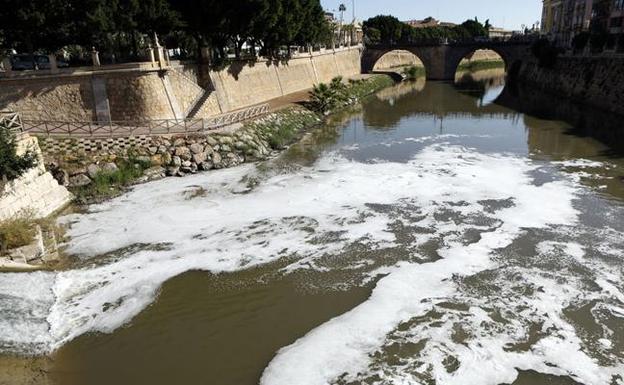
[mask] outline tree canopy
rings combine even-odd
[[[363,26],[365,35],[368,41],[374,44],[390,44],[431,41],[442,39],[458,40],[471,39],[477,37],[484,37],[488,35],[490,25],[489,20],[482,24],[477,19],[464,21],[461,25],[451,26],[437,26],[421,28],[416,28],[400,21],[396,17],[383,15],[371,18],[364,22]]]
[[[197,49],[206,46],[211,47],[217,57],[223,58],[229,48],[239,57],[244,44],[262,49],[264,54],[278,56],[281,48],[293,45],[316,45],[330,40],[330,27],[319,0],[182,0],[3,0],[3,5],[0,9],[0,44],[3,49],[15,49],[21,52],[53,53],[63,47],[77,45],[89,50],[92,45],[102,52],[136,55],[140,47],[145,47],[155,32],[174,48],[183,45]]]

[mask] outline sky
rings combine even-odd
[[[529,26],[541,20],[542,0],[411,0],[355,0],[356,8],[356,17],[362,21],[380,14],[393,15],[403,21],[414,19],[423,19],[430,16],[443,21],[459,23],[476,16],[482,22],[489,18],[492,25],[508,29],[519,30],[523,24]],[[329,11],[337,10],[341,2],[347,6],[347,11],[344,18],[349,21],[352,17],[352,0],[321,0],[323,7]]]

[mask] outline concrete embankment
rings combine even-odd
[[[525,61],[513,76],[513,79],[532,86],[549,93],[566,97],[576,102],[617,114],[624,114],[624,57],[560,57],[552,68],[540,67],[536,61]]]
[[[235,166],[245,162],[251,162],[264,159],[296,139],[299,133],[322,122],[323,115],[299,105],[292,105],[251,121],[235,124],[216,131],[184,135],[145,136],[138,138],[84,138],[71,140],[51,137],[41,138],[41,144],[47,163],[55,165],[55,175],[63,176],[62,183],[71,186],[79,197],[92,195],[100,190],[109,191],[108,186],[96,186],[104,179],[101,174],[118,173],[128,161],[138,163],[147,170],[141,180],[147,180],[166,176],[181,176],[198,172]],[[349,82],[348,86],[349,104],[356,103],[363,97],[394,84],[393,80],[385,75],[374,75],[362,80]]]
[[[57,74],[15,74],[11,78],[0,78],[0,109],[20,112],[25,120],[96,121],[102,122],[132,120],[136,121],[166,119],[203,118],[231,111],[310,88],[315,84],[326,82],[337,76],[348,78],[360,74],[360,46],[347,49],[301,54],[283,62],[265,61],[234,63],[220,70],[214,70],[191,63],[172,62],[172,66],[162,69],[143,64],[132,67],[118,66],[79,69]]]

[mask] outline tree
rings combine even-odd
[[[475,18],[474,20],[468,20],[461,24],[461,27],[468,31],[471,37],[485,37],[489,35],[489,30]]]
[[[46,53],[52,53],[71,42],[73,35],[73,24],[71,20],[71,3],[63,0],[3,0],[0,10],[0,26],[3,44],[5,48],[11,48],[19,51],[31,53],[37,51],[42,51]]]
[[[374,32],[379,39],[379,43],[388,44],[392,45],[399,41],[404,34],[404,28],[405,24],[401,22],[394,16],[390,16],[380,15],[366,20],[363,24],[364,33],[368,36],[368,32],[373,29],[379,32]]]
[[[304,14],[300,30],[296,37],[295,41],[299,46],[313,45],[327,41],[331,36],[331,27],[325,16],[323,8],[318,0],[301,0]]]
[[[18,178],[30,169],[36,166],[38,160],[36,153],[29,151],[21,155],[17,155],[17,151],[15,137],[13,133],[0,125],[0,192],[3,190],[4,186],[7,182]]]

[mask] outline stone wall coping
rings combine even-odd
[[[337,53],[359,50],[363,49],[365,47],[362,44],[348,47],[344,47],[333,49],[329,48],[319,51],[313,51],[310,53],[304,53],[294,54],[289,60],[305,59],[307,58],[323,56],[329,55],[333,55]],[[178,68],[190,65],[195,65],[198,63],[192,60],[171,60],[170,63],[171,67]],[[255,61],[253,62],[254,64],[272,62],[276,60],[260,57]],[[242,63],[242,64],[250,62],[250,60],[241,59],[232,63]]]
[[[108,74],[117,74],[125,72],[129,73],[142,72],[157,72],[168,69],[168,67],[160,68],[154,67],[147,63],[137,63],[131,66],[125,65],[114,65],[98,67],[78,67],[67,69],[62,69],[57,73],[51,73],[48,71],[27,71],[21,72],[13,71],[10,76],[0,76],[0,82],[6,82],[26,80],[53,79],[61,78],[78,77],[90,76]]]

